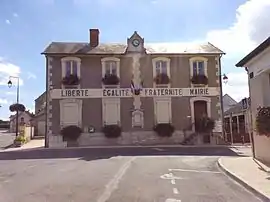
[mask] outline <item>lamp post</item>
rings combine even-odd
[[[11,79],[17,79],[17,88],[16,99],[16,103],[19,104],[19,77],[14,76],[10,76],[9,79],[8,83],[7,83],[9,88],[11,88],[13,84],[12,83]],[[16,138],[18,135],[18,131],[19,117],[18,108],[16,111]]]

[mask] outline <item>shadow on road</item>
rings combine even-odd
[[[117,156],[177,156],[181,155],[198,156],[244,156],[240,154],[233,151],[228,147],[175,147],[165,148],[159,147],[153,148],[149,148],[140,147],[136,148],[77,148],[55,149],[36,149],[20,151],[16,151],[0,152],[0,160],[6,160],[29,159],[46,159],[69,158],[77,158],[88,161],[100,159],[106,159]]]

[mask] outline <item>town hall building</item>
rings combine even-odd
[[[46,57],[47,87],[46,106],[46,143],[48,147],[65,147],[66,143],[61,137],[60,132],[63,127],[70,125],[75,125],[81,128],[83,132],[78,141],[78,146],[103,145],[134,145],[181,144],[185,139],[193,134],[189,141],[193,144],[217,144],[222,132],[222,113],[221,64],[220,60],[223,52],[210,43],[201,44],[185,43],[148,43],[136,31],[127,39],[126,43],[100,43],[100,31],[96,29],[89,29],[89,41],[84,43],[70,42],[52,42],[43,53]],[[200,117],[205,115],[215,120],[215,127],[211,136],[207,139],[195,135],[195,121]],[[175,129],[172,137],[158,137],[152,128],[159,123],[170,123]],[[102,128],[106,125],[119,125],[123,131],[121,137],[113,139],[107,138],[102,134]]]

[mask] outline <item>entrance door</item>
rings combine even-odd
[[[195,101],[194,104],[194,112],[195,126],[195,130],[197,130],[199,122],[199,121],[203,116],[207,116],[207,103],[208,102],[204,101],[198,100],[200,101]],[[210,143],[210,134],[204,134],[203,141],[205,143]]]

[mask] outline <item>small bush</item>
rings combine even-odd
[[[197,120],[195,127],[197,132],[208,133],[212,131],[215,127],[215,121],[212,119],[208,117],[202,117],[201,119]]]
[[[102,131],[107,138],[116,138],[120,136],[121,136],[122,130],[120,126],[116,125],[105,125],[102,130]]]
[[[257,130],[259,135],[264,135],[268,137],[270,137],[270,107],[260,107],[258,110],[256,118],[256,130]]]
[[[208,78],[204,75],[194,75],[191,80],[192,83],[195,84],[202,84],[207,85],[208,83]]]
[[[61,132],[60,132],[63,137],[63,140],[66,141],[76,141],[80,136],[82,132],[82,129],[80,127],[73,125],[69,126],[67,126],[62,129]]]
[[[78,85],[79,83],[79,79],[77,75],[75,75],[71,74],[71,75],[64,77],[62,81],[62,84],[67,85]]]
[[[162,74],[158,74],[155,78],[154,80],[156,84],[169,84],[170,83],[170,79],[168,75],[164,73],[160,73]]]
[[[120,81],[117,75],[113,74],[106,74],[102,80],[103,84],[106,85],[118,85]]]
[[[155,125],[153,130],[160,136],[163,137],[168,137],[172,136],[172,135],[175,130],[174,126],[173,126],[169,123],[159,123],[161,124],[157,124],[156,127]]]
[[[25,106],[22,104],[17,103],[15,104],[10,105],[9,110],[12,112],[18,111],[23,112],[26,110]]]

